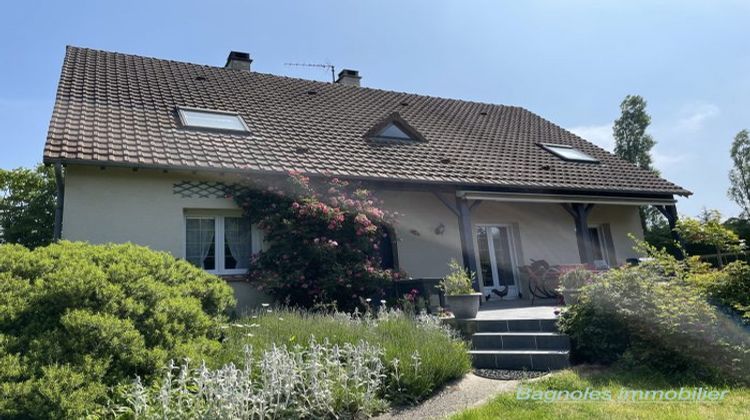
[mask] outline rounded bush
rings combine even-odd
[[[685,373],[704,378],[750,383],[750,336],[744,328],[710,304],[700,290],[676,277],[666,276],[652,267],[645,266],[611,271],[597,278],[596,282],[583,288],[579,302],[564,313],[560,321],[560,330],[571,337],[573,358],[577,361],[608,364],[618,361],[631,366],[649,367],[666,374]]]
[[[203,358],[219,350],[217,331],[227,312],[235,304],[231,288],[222,280],[168,254],[129,244],[96,246],[83,243],[62,242],[31,251],[19,245],[0,245],[0,403],[0,417],[31,415],[35,417],[77,417],[98,412],[106,401],[108,388],[131,380],[136,374],[149,380],[170,359]]]

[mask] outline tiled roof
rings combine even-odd
[[[312,174],[326,172],[343,177],[538,190],[565,190],[641,194],[691,194],[686,190],[647,171],[642,170],[523,108],[463,101],[306,80],[68,46],[44,153],[44,161],[142,167],[207,169],[226,171],[279,171],[298,170]],[[251,130],[249,134],[182,128],[174,108],[178,106],[234,111],[241,115]],[[363,138],[370,129],[395,112],[425,140],[384,142]],[[539,147],[538,143],[569,144],[600,160],[600,164],[566,162]]]

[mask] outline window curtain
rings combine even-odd
[[[245,218],[229,217],[225,219],[225,242],[230,251],[232,256],[237,262],[236,268],[241,269],[248,268],[252,248],[251,243],[251,227],[249,222]]]
[[[201,257],[201,267],[205,269],[205,261],[209,254],[211,246],[214,242],[215,234],[215,221],[212,219],[202,219],[200,223],[201,223],[200,235]]]

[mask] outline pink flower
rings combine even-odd
[[[359,213],[355,218],[355,222],[356,222],[364,226],[368,226],[372,223],[370,221],[365,214]]]

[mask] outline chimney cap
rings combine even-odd
[[[356,86],[360,86],[361,75],[360,77],[358,70],[348,69],[344,69],[339,72],[336,82],[340,84]]]
[[[239,69],[242,70],[250,70],[250,66],[253,60],[251,59],[250,54],[246,52],[234,51],[230,51],[226,61],[225,68]]]
[[[338,77],[340,78],[344,76],[355,77],[359,77],[359,73],[357,70],[349,69],[343,69],[339,72]]]

